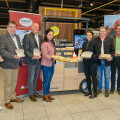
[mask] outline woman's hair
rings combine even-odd
[[[48,42],[50,40],[47,38],[47,34],[50,32],[54,32],[53,33],[55,32],[51,29],[47,29],[46,31],[46,35],[43,41],[44,42]],[[55,46],[55,43],[53,39],[51,41],[54,46]]]
[[[50,40],[47,38],[47,34],[50,32],[54,32],[53,33],[55,32],[51,29],[47,29],[46,31],[46,35],[43,42],[48,42]],[[53,39],[52,40],[54,43]]]
[[[87,33],[91,33],[93,37],[94,33],[90,30],[89,29],[86,33],[87,36]]]

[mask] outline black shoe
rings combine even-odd
[[[109,97],[109,91],[107,90],[105,90],[105,97]]]
[[[31,95],[30,97],[29,95],[30,100],[36,102],[37,102],[37,99],[33,96],[35,95]]]
[[[118,95],[120,95],[120,88],[118,91]]]
[[[87,91],[84,95],[84,96],[88,96],[92,94],[92,91],[88,92]]]
[[[98,96],[101,92],[102,94],[102,90],[100,89],[97,90],[97,94]]]
[[[43,96],[38,94],[37,92],[35,95],[34,93],[34,97],[39,98],[43,98]]]
[[[97,93],[93,93],[89,98],[89,99],[93,99],[93,98],[97,97]]]
[[[111,89],[110,92],[110,94],[114,94],[114,89]]]

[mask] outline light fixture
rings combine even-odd
[[[77,7],[81,7],[82,5],[82,0],[81,1],[81,2],[79,6]]]
[[[95,1],[91,1],[90,4],[90,6],[93,6],[94,2]]]

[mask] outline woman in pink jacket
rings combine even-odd
[[[43,100],[47,102],[53,102],[51,101],[55,99],[52,97],[51,98],[50,89],[50,85],[54,72],[54,61],[56,61],[52,58],[51,57],[53,54],[54,56],[56,52],[55,48],[55,44],[53,40],[53,35],[54,33],[52,29],[48,29],[46,32],[46,36],[41,46],[42,58],[41,63],[41,67],[43,74],[43,95],[44,93],[43,98]]]

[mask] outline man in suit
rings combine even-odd
[[[41,55],[35,56],[34,55],[34,50],[37,48],[40,52],[41,48],[41,44],[43,40],[41,35],[40,37],[39,33],[38,35],[39,30],[39,26],[38,23],[33,23],[32,28],[31,26],[32,32],[29,34],[25,35],[24,39],[23,40],[23,45],[25,53],[25,55],[24,62],[27,63],[28,71],[28,92],[30,100],[35,102],[37,101],[36,97],[37,98],[43,97],[39,95],[36,91],[37,79],[39,74],[41,63],[40,65],[41,59]]]
[[[13,21],[9,21],[7,27],[7,31],[4,35],[0,37],[0,54],[2,57],[4,61],[3,61],[0,65],[3,69],[4,75],[4,99],[5,105],[8,109],[12,109],[13,107],[11,103],[9,102],[23,102],[23,100],[16,98],[15,88],[16,86],[18,74],[19,61],[20,57],[18,56],[17,55],[15,51],[16,49],[20,49],[21,47],[19,36],[15,34],[16,32],[17,26],[15,22]]]
[[[113,61],[112,59],[111,70],[111,87],[110,94],[114,94],[115,87],[116,75],[116,67],[118,71],[117,82],[117,89],[119,96],[120,94],[120,55],[115,54]],[[113,40],[113,44],[115,48],[115,52],[120,51],[120,24],[117,24],[115,28],[115,33],[116,33],[113,37],[112,35]]]
[[[114,56],[114,52],[113,39],[109,37],[106,36],[107,31],[105,27],[103,26],[104,27],[100,27],[100,33],[99,31],[100,36],[95,39],[97,42],[98,42],[101,53],[100,57],[99,55],[98,66],[98,94],[101,93],[102,85],[102,83],[103,79],[102,81],[103,72],[104,70],[104,74],[105,86],[104,84],[105,88],[105,97],[109,97],[109,88],[110,74],[110,70],[111,60],[112,60]],[[105,56],[107,57],[106,58],[101,56],[103,54],[110,54],[110,57]]]

